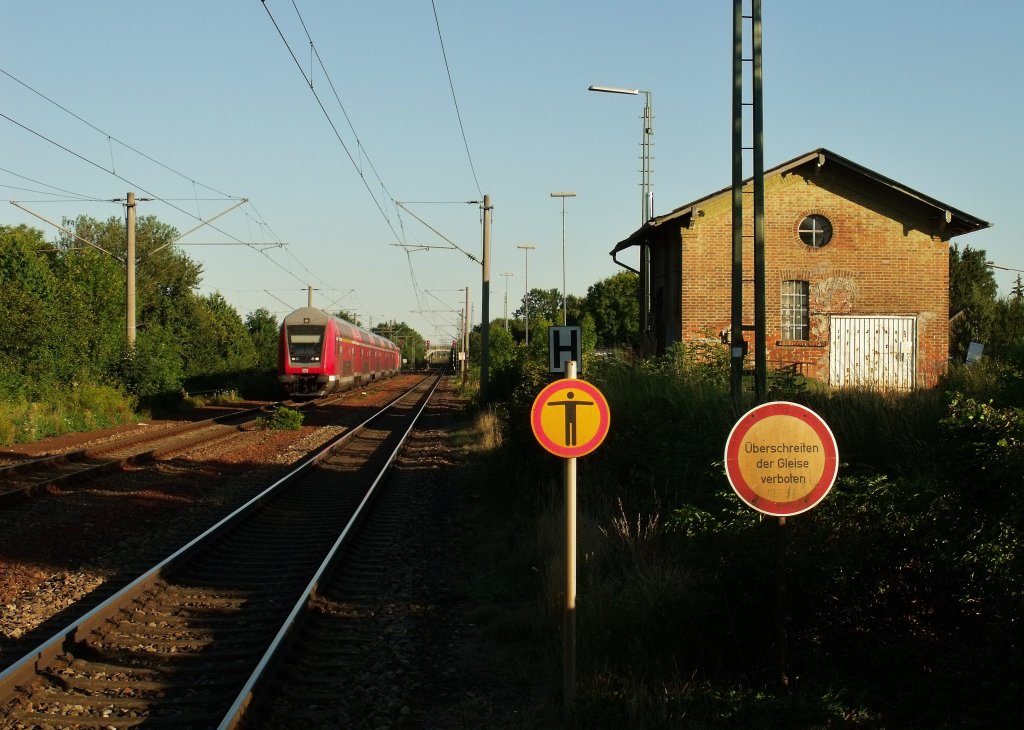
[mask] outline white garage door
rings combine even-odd
[[[831,320],[830,383],[835,386],[870,387],[888,389],[911,389],[914,385],[916,354],[916,318],[903,316],[832,316]]]

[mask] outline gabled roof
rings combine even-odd
[[[801,166],[814,162],[820,167],[826,164],[837,164],[873,183],[884,186],[897,193],[934,209],[938,215],[944,216],[950,237],[961,235],[990,227],[991,223],[970,215],[951,206],[849,160],[825,148],[819,148],[764,172],[766,178],[786,173]],[[678,208],[665,215],[654,217],[626,239],[618,243],[610,253],[613,257],[620,251],[640,243],[647,238],[647,234],[662,225],[689,215],[714,198],[731,193],[733,187],[729,186]],[[743,184],[750,182],[752,178],[747,178]]]

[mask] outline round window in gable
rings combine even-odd
[[[833,233],[832,226],[829,220],[821,215],[813,214],[804,218],[801,222],[798,228],[798,234],[803,243],[811,247],[817,248],[824,246],[830,242]]]

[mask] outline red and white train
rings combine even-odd
[[[393,342],[319,309],[305,306],[286,316],[280,329],[278,380],[289,395],[321,396],[363,382],[395,374],[401,369],[401,354],[399,348]]]

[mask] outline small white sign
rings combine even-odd
[[[549,340],[549,372],[563,375],[566,371],[566,363],[574,360],[577,364],[577,376],[582,372],[582,347],[581,326],[553,326],[548,328]]]

